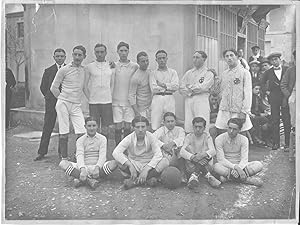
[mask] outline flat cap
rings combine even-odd
[[[267,63],[271,65],[270,61],[266,58],[265,57],[260,61],[260,65],[264,64],[262,63]]]
[[[253,63],[254,64],[260,65],[260,61],[256,60],[253,60],[249,62],[250,67]]]
[[[256,45],[251,47],[252,50],[256,48],[260,49],[260,47]]]
[[[276,57],[280,58],[282,54],[278,52],[273,52],[275,53],[271,53],[267,58],[269,60],[270,60],[274,57]]]

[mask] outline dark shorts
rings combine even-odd
[[[90,116],[94,117],[99,125],[100,125],[100,117],[101,119],[101,125],[104,126],[108,126],[113,124],[113,118],[112,107],[112,103],[107,103],[109,104],[89,104],[89,112]]]

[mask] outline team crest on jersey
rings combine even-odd
[[[234,84],[239,84],[241,82],[239,78],[235,78],[234,80]]]
[[[202,77],[199,79],[199,83],[203,83],[204,81],[204,77]]]

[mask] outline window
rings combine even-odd
[[[19,38],[23,38],[24,36],[24,22],[18,22],[17,25],[17,37]]]
[[[237,29],[236,14],[231,11],[225,7],[221,7],[220,10],[220,46],[221,50],[220,52],[220,56],[223,57],[222,55],[223,51],[227,49],[232,48],[236,49],[236,41]]]
[[[202,6],[198,6],[198,12],[197,31],[197,35],[199,36],[210,37],[208,38],[218,39],[218,6],[214,6],[200,5]]]
[[[247,33],[247,54],[248,52],[247,57],[249,58],[252,54],[251,46],[252,48],[254,45],[258,45],[258,29],[256,25],[252,23],[249,22],[248,24]]]
[[[261,27],[260,27],[258,31],[258,45],[260,48],[263,55],[265,48],[265,40],[264,42],[265,35],[265,29]]]

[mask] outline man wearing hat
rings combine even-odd
[[[254,60],[249,63],[250,67],[250,72],[252,80],[252,84],[256,83],[261,81],[262,77],[262,75],[260,71],[260,62],[256,60]]]
[[[284,97],[286,100],[286,105],[288,101],[288,103],[290,111],[291,119],[292,130],[292,134],[290,135],[294,135],[295,134],[296,114],[296,90],[295,86],[296,80],[296,51],[294,51],[293,54],[295,62],[295,64],[287,70],[285,74],[283,76],[281,84],[280,83],[282,94],[283,92]],[[292,149],[293,151],[293,143],[290,143],[290,150]]]
[[[263,59],[263,58],[260,54],[260,47],[256,45],[252,47],[251,48],[253,55],[249,57],[249,62],[253,61],[254,60],[261,62]]]
[[[268,59],[264,57],[260,63],[260,69],[261,73],[263,73],[269,69],[271,68],[271,64],[269,60]]]
[[[265,72],[264,76],[262,80],[262,85],[265,85],[268,80],[269,101],[271,108],[271,116],[273,132],[272,136],[273,138],[273,145],[272,150],[278,149],[280,144],[280,114],[282,119],[284,127],[285,143],[285,148],[288,148],[289,144],[290,133],[291,125],[289,109],[286,98],[284,98],[284,95],[280,88],[280,86],[283,76],[287,69],[287,67],[281,65],[281,53],[276,52],[271,54],[267,57],[273,67]]]

